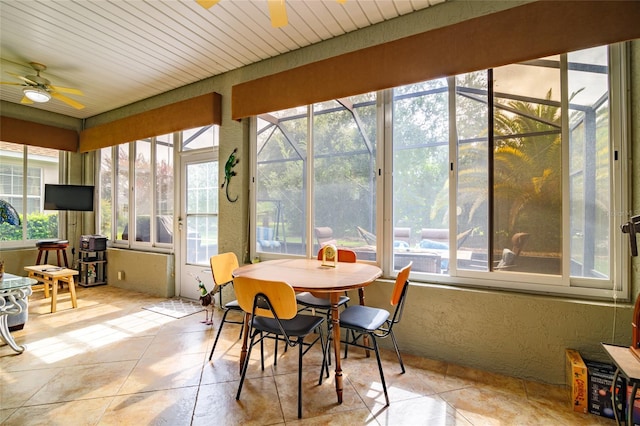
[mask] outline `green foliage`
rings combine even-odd
[[[58,237],[58,214],[31,213],[27,217],[26,221],[27,225],[27,239],[35,240]],[[0,240],[5,241],[18,241],[22,240],[22,226],[16,226],[5,223],[0,223]],[[24,220],[21,214],[21,219],[24,224]]]

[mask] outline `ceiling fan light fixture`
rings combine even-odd
[[[32,101],[41,103],[48,102],[51,98],[51,94],[44,90],[40,88],[27,87],[23,89],[23,93],[26,97]]]

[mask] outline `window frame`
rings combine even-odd
[[[412,279],[416,282],[435,283],[473,288],[480,288],[591,299],[614,300],[630,300],[629,251],[627,238],[619,230],[630,214],[630,180],[628,159],[630,118],[628,114],[629,60],[627,43],[608,45],[609,59],[609,161],[612,215],[609,225],[610,253],[610,278],[603,281],[580,277],[570,277],[570,264],[571,258],[569,237],[568,192],[569,139],[568,135],[569,105],[567,93],[562,94],[562,158],[562,202],[563,206],[562,221],[563,234],[561,275],[550,276],[504,271],[497,273],[490,270],[478,272],[456,269],[455,250],[450,248],[451,275],[440,275],[412,272]],[[384,236],[376,241],[378,257],[376,262],[383,268],[383,276],[393,278],[397,272],[392,270],[393,258],[393,148],[392,131],[393,97],[392,88],[377,92],[378,109],[377,116],[378,147],[376,157],[377,172],[376,234]],[[283,253],[256,252],[255,234],[256,230],[256,189],[255,184],[257,177],[257,117],[252,117],[250,123],[250,156],[252,175],[250,179],[250,217],[251,227],[250,250],[252,258],[270,259],[297,256]],[[449,142],[449,206],[449,240],[454,242],[457,234],[455,212],[457,165],[455,137],[450,131]],[[313,247],[313,183],[311,178],[304,183],[308,194],[307,219],[307,247]],[[562,54],[561,59],[563,90],[567,91],[567,54]],[[309,136],[313,136],[312,119],[309,115]],[[306,255],[311,258],[315,255],[308,249]],[[311,165],[307,176],[314,176]],[[449,121],[456,119],[450,114]]]
[[[10,168],[22,168],[22,194],[15,194],[12,189],[11,197],[17,196],[22,199],[22,205],[17,209],[27,213],[22,213],[22,221],[20,226],[21,230],[22,238],[18,240],[4,240],[0,241],[0,249],[15,249],[28,247],[32,247],[37,238],[28,238],[29,234],[28,222],[29,208],[29,200],[33,200],[37,198],[39,207],[38,213],[44,213],[44,189],[46,183],[57,184],[62,183],[62,169],[65,155],[63,151],[47,148],[44,149],[57,152],[57,160],[55,173],[56,177],[55,181],[47,181],[46,178],[45,168],[37,165],[29,165],[34,161],[43,161],[34,159],[38,156],[37,152],[31,152],[42,148],[29,145],[11,142],[7,142],[8,144],[22,147],[19,157],[21,164],[9,164]],[[29,194],[29,171],[35,171],[39,174],[38,178],[39,194],[36,196]],[[60,212],[56,212],[57,220],[57,235],[53,236],[49,236],[46,238],[60,238],[61,232],[66,225],[66,217]],[[12,169],[12,176],[16,176],[13,171]],[[14,184],[12,181],[12,188]]]
[[[150,170],[148,191],[150,199],[149,241],[138,241],[130,236],[136,236],[137,213],[135,207],[137,191],[135,187],[136,169],[136,146],[138,141],[129,142],[110,147],[112,165],[110,173],[110,178],[112,190],[111,196],[112,210],[111,225],[111,246],[115,248],[126,248],[135,250],[168,253],[172,252],[175,242],[169,243],[161,243],[156,241],[158,232],[155,219],[157,212],[157,193],[156,189],[157,178],[156,146],[159,138],[167,135],[161,136],[141,139],[140,141],[150,143],[150,156],[149,160]],[[118,167],[113,167],[118,160],[118,150],[125,145],[128,153],[128,224],[134,223],[133,227],[128,227],[128,239],[118,238],[117,216],[115,212],[120,208],[117,201],[118,174]],[[175,189],[175,170],[179,133],[173,133],[168,135],[172,139],[174,152],[173,153],[174,180],[173,185]],[[102,151],[98,150],[96,156],[96,182],[102,182],[100,178],[102,159]],[[96,216],[96,224],[102,224],[101,208]]]

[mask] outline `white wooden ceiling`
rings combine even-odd
[[[81,89],[85,96],[66,95],[86,106],[79,111],[57,99],[29,106],[78,118],[86,118],[253,63],[440,3],[445,0],[348,0],[343,5],[335,0],[286,0],[289,25],[281,28],[272,28],[266,0],[224,0],[207,10],[192,0],[0,0],[0,80],[4,82],[22,82],[10,73],[22,75],[35,74],[28,62],[40,62],[48,67],[41,75],[50,80],[52,85]],[[0,85],[0,100],[19,104],[23,96],[20,86]]]

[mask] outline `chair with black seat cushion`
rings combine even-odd
[[[240,381],[236,397],[239,401],[249,363],[252,348],[255,344],[260,343],[261,355],[261,366],[264,371],[264,348],[263,341],[266,337],[285,341],[288,347],[298,346],[299,350],[298,369],[298,418],[302,418],[302,358],[316,342],[321,341],[323,357],[325,353],[323,335],[321,326],[324,321],[323,317],[298,314],[295,292],[288,283],[275,281],[262,280],[245,277],[236,277],[234,285],[239,304],[246,313],[250,314],[249,329],[250,341],[242,369]],[[316,338],[309,342],[303,340],[315,331],[319,332]],[[323,370],[325,363],[323,358]]]
[[[390,313],[384,309],[359,305],[354,305],[347,308],[340,314],[340,327],[347,330],[345,342],[345,359],[347,355],[347,348],[351,345],[375,351],[387,407],[389,403],[388,394],[378,347],[377,338],[391,337],[403,375],[405,370],[398,346],[396,338],[393,332],[393,326],[401,320],[407,293],[409,281],[408,280],[412,261],[399,272],[396,279],[390,302],[395,308],[394,315],[390,319]],[[358,342],[360,338],[367,335],[371,337],[369,346]]]
[[[303,306],[302,310],[318,310],[328,315],[330,314],[331,304],[330,299],[326,297],[326,294],[319,294],[315,295],[310,292],[303,292],[297,294],[296,298],[299,305]],[[350,250],[344,249],[337,249],[338,262],[356,263],[357,259],[356,253]],[[350,299],[345,292],[345,296],[340,296],[338,306],[346,306]],[[322,261],[323,252],[324,248],[321,248],[318,252],[317,259]]]
[[[214,284],[220,286],[220,293],[229,284],[233,284],[233,271],[239,267],[237,256],[231,252],[215,255],[210,257],[210,264],[212,271]],[[230,312],[234,311],[240,314],[243,312],[237,300],[232,300],[223,306],[224,313],[218,329],[210,355],[209,360],[211,360],[223,327],[225,323],[239,324],[243,326],[244,320],[230,320],[226,318]],[[240,333],[238,339],[242,336],[243,327],[241,327]]]

